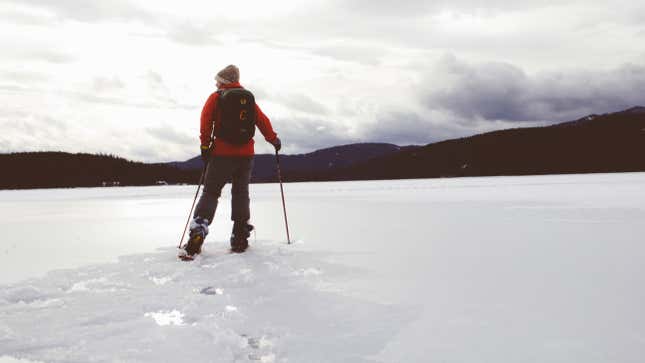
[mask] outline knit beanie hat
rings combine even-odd
[[[229,65],[217,73],[215,79],[221,83],[224,84],[239,82],[239,68],[234,65]]]

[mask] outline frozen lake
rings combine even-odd
[[[645,173],[284,184],[293,245],[287,247],[279,188],[276,184],[252,185],[252,222],[258,230],[246,255],[225,254],[230,230],[230,190],[226,187],[202,257],[190,264],[176,262],[175,251],[196,186],[180,186],[0,191],[0,362],[16,359],[50,362],[89,361],[147,361],[382,362],[640,362],[645,360],[645,247],[643,235],[645,216]]]

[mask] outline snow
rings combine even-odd
[[[642,362],[645,357],[645,290],[643,224],[645,217],[645,173],[284,184],[293,244],[287,246],[278,185],[252,185],[252,216],[257,231],[246,254],[229,254],[226,247],[231,228],[228,190],[224,193],[202,255],[192,262],[176,261],[176,249],[195,187],[191,186],[0,191],[0,362],[141,361],[252,362]]]
[[[163,310],[156,312],[149,312],[144,314],[144,316],[152,318],[157,324],[161,326],[170,325],[184,325],[184,314],[177,310],[167,311]]]
[[[42,361],[35,361],[24,359],[18,359],[10,356],[4,355],[2,356],[0,356],[0,363],[42,363]]]
[[[52,272],[44,279],[32,280],[18,293],[11,287],[0,293],[1,324],[11,335],[0,338],[0,346],[11,355],[56,362],[95,360],[102,361],[183,361],[208,362],[257,361],[315,361],[354,359],[360,362],[363,356],[376,353],[390,333],[370,320],[376,315],[385,321],[396,321],[396,315],[383,306],[325,292],[311,287],[310,281],[296,271],[306,271],[308,266],[317,262],[307,253],[269,242],[260,242],[244,256],[228,254],[220,248],[207,251],[191,263],[177,262],[173,247],[151,253],[121,257],[118,263]],[[37,308],[32,304],[46,299],[56,299],[62,302],[50,308]],[[150,276],[164,276],[169,281],[162,285],[154,283]],[[18,296],[28,296],[31,304],[17,304]]]

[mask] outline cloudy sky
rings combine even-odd
[[[503,128],[539,125],[575,119],[591,113],[612,112],[645,103],[645,3],[641,1],[455,0],[448,1],[384,0],[242,1],[44,0],[0,0],[0,48],[0,152],[52,150],[114,154],[141,161],[183,160],[198,154],[199,117],[203,104],[215,87],[213,77],[218,70],[231,63],[240,66],[242,84],[251,89],[283,141],[285,153],[299,153],[339,144],[374,141],[407,144],[421,144]],[[260,139],[256,152],[269,152],[269,146]]]

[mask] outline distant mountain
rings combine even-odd
[[[317,175],[326,173],[330,170],[347,167],[359,162],[363,162],[373,159],[405,150],[417,148],[419,146],[407,146],[403,147],[386,143],[357,143],[318,150],[310,153],[280,156],[281,170],[284,175],[297,176],[305,180],[310,175]],[[252,181],[259,182],[276,181],[276,160],[274,154],[257,154],[254,159],[254,167]],[[173,162],[168,164],[183,170],[200,170],[203,166],[201,158],[196,157],[183,162]]]
[[[194,183],[198,181],[203,165],[200,156],[183,162],[149,164],[131,161],[111,155],[74,154],[62,152],[28,152],[22,153],[0,154],[0,170],[4,171],[0,179],[0,189],[75,187],[143,185]],[[304,175],[319,175],[335,167],[345,167],[359,161],[365,161],[405,149],[391,144],[366,143],[334,147],[300,155],[281,155],[281,170],[288,175],[300,175],[304,180],[308,180]],[[275,154],[256,155],[252,182],[271,182],[277,180]]]
[[[367,143],[338,146],[300,155],[281,155],[281,167],[284,181],[309,181],[423,178],[466,176],[476,176],[645,171],[645,107],[634,107],[624,111],[599,115],[592,114],[576,120],[545,127],[521,128],[497,131],[420,146],[401,147],[383,143]],[[73,154],[58,152],[0,154],[0,189],[17,188],[68,187],[111,185],[144,185],[184,183],[197,183],[203,165],[199,157],[182,162],[155,164],[143,164],[108,155]],[[275,154],[256,155],[252,182],[276,182]]]
[[[577,120],[545,127],[521,128],[496,131],[465,138],[444,141],[376,158],[318,176],[318,180],[394,179],[399,178],[432,178],[437,177],[509,175],[645,171],[645,107],[638,106],[624,111],[599,115],[590,115]]]
[[[166,163],[170,166],[175,167],[181,170],[201,170],[203,167],[203,162],[201,158],[201,156],[198,156],[182,162],[172,162]]]

